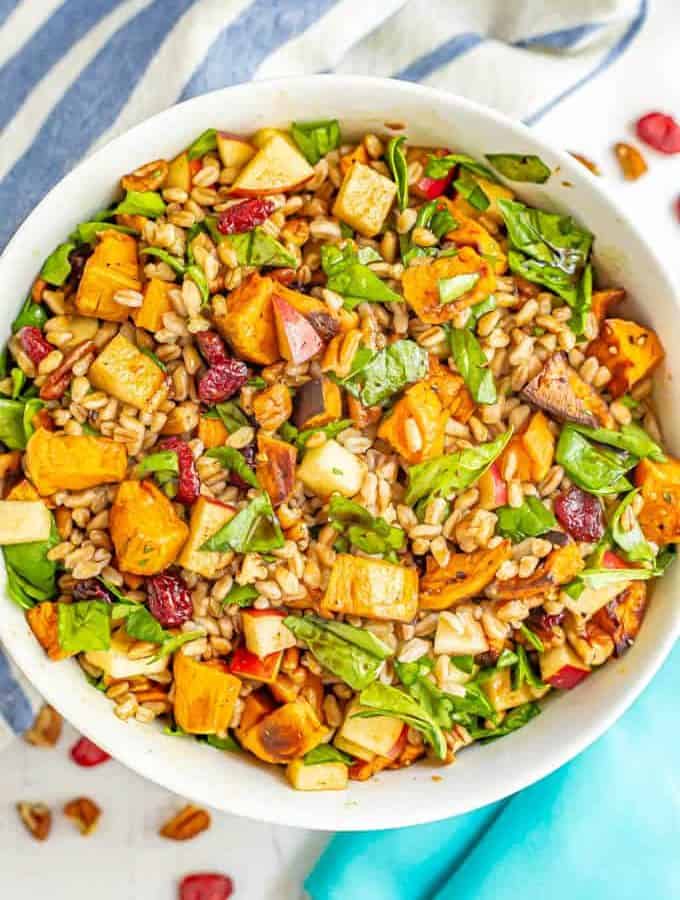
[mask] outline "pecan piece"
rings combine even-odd
[[[632,145],[622,142],[615,143],[614,151],[624,177],[628,180],[636,180],[648,171],[648,167],[646,161],[638,149]]]
[[[24,739],[35,746],[44,747],[54,747],[57,743],[61,735],[63,721],[61,716],[52,706],[45,704],[40,710],[37,715],[32,727],[24,733]]]
[[[211,821],[210,814],[205,810],[196,806],[189,804],[164,824],[160,830],[160,835],[169,839],[179,841],[191,840],[210,827]]]
[[[63,810],[66,817],[76,824],[82,835],[86,836],[92,833],[97,827],[101,814],[101,810],[96,803],[89,798],[85,797],[79,797],[66,803]]]
[[[17,804],[18,812],[22,821],[29,832],[36,840],[43,841],[47,839],[51,830],[52,818],[50,809],[44,803],[33,803],[21,802]]]
[[[65,357],[62,363],[51,373],[43,384],[40,391],[40,398],[44,400],[51,400],[60,399],[66,391],[70,383],[73,366],[81,359],[97,349],[93,340],[86,340],[74,347]]]
[[[148,163],[129,173],[121,178],[121,185],[124,190],[129,191],[155,191],[159,189],[167,177],[169,167],[167,162],[161,158]]]

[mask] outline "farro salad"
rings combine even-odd
[[[489,154],[484,163],[448,149],[411,146],[403,136],[346,142],[334,120],[263,129],[248,138],[210,129],[173,160],[157,159],[122,177],[120,199],[82,223],[49,255],[12,327],[0,370],[0,525],[9,597],[25,609],[29,627],[52,660],[75,657],[89,682],[109,697],[119,719],[162,720],[167,734],[284,766],[291,786],[303,790],[336,789],[426,757],[446,765],[466,745],[507,735],[539,714],[541,697],[570,688],[634,643],[648,603],[648,582],[664,573],[680,538],[680,462],[665,455],[651,397],[652,373],[664,356],[657,334],[617,312],[624,290],[595,288],[590,259],[593,236],[573,219],[523,204],[509,184],[547,181],[552,171],[536,156]]]

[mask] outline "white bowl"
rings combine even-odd
[[[449,147],[482,158],[485,152],[538,153],[556,173],[543,186],[529,185],[518,192],[526,201],[572,214],[594,232],[596,268],[607,281],[630,291],[632,312],[660,332],[670,359],[659,377],[658,400],[670,446],[680,450],[680,419],[671,412],[680,408],[680,380],[670,381],[670,371],[680,372],[680,353],[671,340],[678,327],[678,299],[670,276],[642,233],[653,229],[653,222],[634,223],[607,194],[604,184],[573,159],[497,113],[446,93],[398,81],[356,77],[317,76],[243,85],[218,91],[172,107],[138,126],[95,153],[58,184],[26,220],[0,259],[0,282],[3,286],[0,335],[3,339],[45,256],[77,225],[112,200],[120,175],[153,158],[173,156],[209,126],[247,134],[262,126],[338,116],[345,136],[386,132],[385,123],[403,123],[413,143]],[[167,737],[157,728],[117,720],[110,701],[87,684],[76,662],[50,663],[29,630],[22,611],[4,597],[0,603],[0,639],[39,691],[78,729],[132,769],[193,801],[264,821],[321,830],[378,829],[423,823],[470,811],[522,789],[561,766],[599,737],[637,697],[666,657],[680,629],[680,605],[674,602],[680,581],[678,565],[659,584],[638,641],[622,659],[610,663],[576,689],[549,702],[543,713],[520,731],[500,741],[463,751],[454,767],[435,769],[426,764],[382,775],[366,783],[351,783],[348,792],[300,793],[289,788],[280,770],[258,765],[236,754],[224,754],[192,740]]]

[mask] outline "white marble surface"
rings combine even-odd
[[[18,742],[3,754],[0,764],[0,897],[25,900],[47,896],[60,900],[174,900],[176,879],[191,871],[220,870],[233,876],[240,900],[299,900],[302,880],[327,838],[321,834],[261,824],[215,813],[211,830],[188,844],[172,844],[157,836],[159,824],[183,802],[113,762],[94,770],[81,770],[68,760],[68,750],[76,736],[68,728],[57,750],[45,751]],[[635,44],[614,66],[550,112],[537,128],[561,145],[595,158],[621,198],[645,222],[657,247],[678,267],[680,228],[672,207],[680,192],[680,156],[670,159],[649,152],[650,172],[636,184],[624,184],[610,149],[614,141],[631,139],[630,123],[640,114],[657,108],[680,116],[680,81],[677,76],[677,54],[680,43],[680,7],[677,0],[653,0],[650,16]],[[69,799],[82,794],[94,797],[104,811],[98,834],[86,841],[56,812],[52,835],[45,845],[37,845],[24,832],[13,807],[17,800],[44,801],[57,810]]]

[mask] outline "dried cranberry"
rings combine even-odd
[[[601,503],[597,497],[582,490],[575,486],[571,486],[566,492],[557,496],[554,503],[554,511],[557,518],[562,525],[575,540],[589,542],[597,541],[604,532],[604,517]]]
[[[240,449],[240,451],[249,467],[254,468],[256,453],[256,444],[253,442]],[[229,473],[228,479],[229,483],[240,488],[245,489],[250,487],[233,469]]]
[[[233,894],[233,881],[227,876],[216,873],[198,873],[186,876],[182,879],[179,889],[179,900],[227,900]]]
[[[680,153],[680,127],[673,117],[659,112],[652,112],[640,118],[636,124],[636,133],[640,139],[655,149],[666,154]]]
[[[73,596],[75,600],[79,601],[91,599],[107,602],[111,602],[113,598],[111,594],[97,578],[91,578],[76,582],[73,591]]]
[[[88,244],[81,244],[72,251],[69,255],[69,262],[71,266],[71,271],[69,277],[69,283],[76,287],[79,283],[83,274],[86,262],[93,253],[93,247]]]
[[[34,326],[24,326],[19,330],[18,335],[21,347],[35,366],[38,366],[43,359],[54,349],[45,339],[40,329]]]
[[[238,360],[230,359],[225,362],[211,367],[200,379],[198,385],[198,394],[201,401],[208,404],[225,401],[239,390],[244,385],[248,378],[248,370],[245,364]]]
[[[78,765],[82,767],[93,767],[101,764],[111,759],[110,755],[100,748],[86,737],[81,737],[74,746],[70,749],[70,755],[73,761]]]
[[[193,607],[190,595],[186,585],[179,576],[165,573],[152,576],[147,581],[148,609],[161,625],[167,628],[180,626],[191,618],[193,611]]]
[[[229,235],[247,232],[260,225],[274,212],[274,204],[269,200],[258,198],[253,198],[232,206],[220,214],[217,221],[217,228],[222,234]]]
[[[189,505],[195,502],[200,494],[200,483],[193,454],[188,444],[177,437],[169,437],[160,442],[159,449],[173,451],[177,454],[179,471],[176,500],[181,503]]]
[[[195,338],[202,354],[209,366],[219,365],[228,361],[225,345],[220,335],[213,331],[204,331],[196,333]]]

